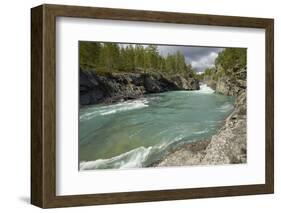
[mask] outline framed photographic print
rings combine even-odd
[[[31,9],[31,59],[32,105],[31,178],[31,204],[44,208],[184,199],[274,193],[274,57],[274,19],[192,14],[56,5],[42,5]]]

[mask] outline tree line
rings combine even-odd
[[[193,75],[194,73],[191,65],[185,62],[185,57],[182,53],[178,51],[172,54],[168,54],[167,56],[160,55],[157,45],[149,45],[145,46],[137,44],[121,45],[114,43],[88,42],[82,41],[79,44],[79,63],[81,68],[87,69],[94,70],[101,73],[106,72],[135,72],[152,73],[154,72],[166,74],[186,74]]]
[[[247,49],[245,48],[225,48],[223,51],[218,54],[218,56],[215,61],[215,65],[217,66],[221,66],[224,70],[228,70],[234,68],[232,67],[239,66],[244,67],[246,66],[247,54]]]
[[[242,68],[246,67],[247,63],[247,49],[245,48],[225,48],[224,50],[220,52],[215,60],[215,66],[211,68],[208,68],[204,71],[203,76],[210,76],[215,80],[223,76],[233,76],[237,73],[235,72],[241,68]]]

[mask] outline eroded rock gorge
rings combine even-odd
[[[161,74],[139,73],[108,73],[100,75],[93,71],[85,70],[80,69],[80,83],[79,81],[80,89],[80,106],[87,105],[102,103],[110,103],[132,99],[139,98],[145,94],[167,92],[165,91],[182,90],[199,90],[199,81],[191,77],[186,77],[179,75],[169,76],[165,76]]]

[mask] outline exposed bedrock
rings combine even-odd
[[[246,71],[246,67],[243,67],[237,66],[229,70],[223,71],[230,74],[225,75],[221,77],[217,77],[216,81],[210,76],[205,77],[204,82],[218,93],[225,95],[236,96],[236,97],[240,95],[241,93],[245,92],[247,86],[246,81],[246,75],[247,75]]]
[[[170,77],[159,74],[137,73],[110,73],[99,75],[94,72],[80,69],[80,105],[87,105],[101,103],[110,103],[123,100],[134,99],[150,93],[159,93],[168,91],[179,90],[199,90],[199,81],[193,78],[186,78],[182,76],[177,75]]]

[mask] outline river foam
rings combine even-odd
[[[215,92],[214,90],[205,84],[201,84],[203,85],[200,85],[200,90],[196,91],[197,93],[204,94],[211,94]]]
[[[161,152],[165,150],[169,146],[176,142],[180,142],[182,140],[182,136],[178,136],[173,140],[169,142],[166,142],[166,141],[154,146],[144,147],[142,146],[117,156],[107,159],[100,159],[92,161],[84,161],[80,162],[80,170],[105,169],[109,168],[122,169],[135,168],[139,168],[143,167],[150,155],[153,155]]]
[[[120,168],[118,169],[127,168],[138,168],[142,166],[142,164],[146,159],[151,151],[152,147],[144,148],[146,147],[139,147],[139,148],[131,150],[132,151],[127,152],[109,159],[100,159],[93,161],[86,161],[80,162],[80,170],[102,169],[111,168]]]
[[[85,120],[89,120],[97,116],[103,116],[113,114],[120,112],[126,111],[148,107],[148,100],[145,98],[141,98],[141,99],[129,101],[127,101],[111,105],[106,106],[98,107],[98,110],[92,110],[92,108],[90,109],[88,113],[87,112],[82,114],[79,119],[83,122]]]

